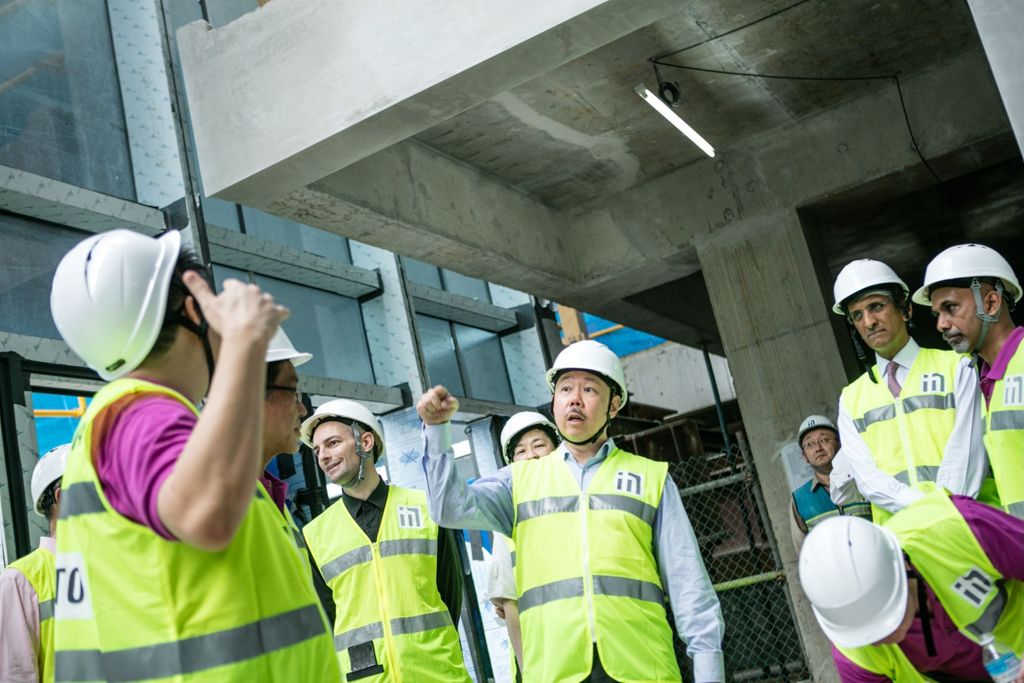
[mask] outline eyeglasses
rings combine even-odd
[[[301,404],[304,402],[305,394],[296,387],[283,386],[277,385],[271,385],[266,387],[267,391],[275,390],[285,392],[292,394],[296,402]]]
[[[813,440],[805,440],[802,444],[802,448],[808,449],[838,442],[836,438],[832,436],[823,436]]]

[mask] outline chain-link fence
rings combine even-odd
[[[704,562],[721,603],[727,631],[723,644],[727,681],[796,681],[810,678],[794,618],[782,568],[743,433],[734,434],[728,448],[719,432],[702,429],[696,421],[680,420],[631,434],[615,436],[622,447],[640,455],[669,463],[669,471],[680,490],[683,502],[699,543]],[[677,639],[677,655],[686,681],[693,681],[689,661],[681,642]]]

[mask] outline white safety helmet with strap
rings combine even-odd
[[[963,244],[948,248],[936,256],[927,266],[923,286],[914,293],[913,299],[917,304],[931,306],[931,290],[937,285],[944,283],[972,290],[976,307],[976,315],[982,322],[982,330],[972,352],[983,345],[991,323],[998,321],[999,314],[987,314],[984,310],[981,293],[981,284],[988,279],[994,280],[994,287],[1008,300],[1010,310],[1022,298],[1022,288],[1011,266],[1002,255],[987,246],[976,244]]]
[[[293,366],[297,367],[311,360],[313,356],[309,353],[297,351],[282,327],[279,327],[270,341],[265,359],[267,363],[288,360],[292,362]]]
[[[30,488],[35,512],[45,517],[48,511],[41,509],[42,496],[51,485],[62,478],[65,470],[67,455],[70,449],[70,444],[62,444],[51,449],[40,458],[33,469]]]
[[[891,531],[859,517],[839,516],[825,520],[813,528],[805,540],[799,556],[799,578],[817,619],[826,636],[839,646],[854,648],[869,645],[886,638],[897,630],[904,618],[908,604],[907,572],[899,541]]]
[[[524,411],[515,414],[509,418],[501,430],[500,439],[502,455],[506,463],[511,463],[513,459],[513,452],[517,441],[520,436],[531,429],[538,428],[542,429],[548,433],[552,439],[553,443],[557,444],[559,440],[557,427],[546,417],[540,413],[532,411]]]
[[[87,238],[71,249],[61,260],[54,275],[51,292],[51,312],[58,330],[68,346],[105,380],[113,380],[137,368],[152,350],[163,324],[169,288],[180,250],[180,233],[172,229],[157,239],[124,229],[117,229]]]
[[[612,395],[618,394],[621,398],[619,411],[627,404],[628,396],[623,368],[619,357],[607,347],[599,342],[591,340],[583,340],[570,345],[560,352],[546,376],[549,387],[554,395],[557,378],[565,372],[573,370],[582,370],[599,376],[608,384]],[[577,445],[595,443],[610,423],[611,396],[609,402],[609,412],[603,426],[588,439],[576,442],[560,432],[561,440]]]
[[[584,340],[571,344],[560,352],[550,369],[545,373],[550,390],[554,392],[556,382],[559,375],[568,370],[582,370],[601,376],[621,398],[620,409],[626,405],[628,396],[623,368],[619,357],[605,345],[593,340]]]
[[[860,259],[847,264],[839,273],[836,278],[833,289],[834,297],[833,312],[839,315],[846,315],[846,305],[854,296],[860,293],[868,293],[875,290],[884,291],[889,291],[895,286],[902,290],[905,294],[909,294],[909,289],[905,282],[897,275],[893,269],[883,262],[871,259]]]
[[[824,428],[830,429],[838,435],[838,431],[834,423],[828,417],[821,415],[811,415],[803,420],[799,427],[797,439],[797,443],[802,446],[802,441],[803,437],[806,433],[815,429]]]
[[[346,424],[357,423],[364,429],[368,429],[375,436],[375,451],[378,456],[384,449],[383,429],[379,420],[371,411],[361,404],[355,401],[347,399],[336,399],[326,402],[317,408],[301,425],[301,440],[312,449],[313,443],[313,437],[317,427],[325,421],[341,421]],[[357,452],[361,449],[358,437],[357,440]]]

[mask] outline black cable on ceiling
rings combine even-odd
[[[886,75],[838,76],[800,76],[756,73],[704,68],[662,61],[662,58],[652,58],[648,60],[653,66],[658,83],[663,82],[658,66],[712,74],[766,79],[800,81],[839,82],[862,81],[892,81],[895,85],[904,119],[913,148],[922,163],[930,173],[937,185],[941,187],[942,181],[922,153],[912,127],[898,73]],[[672,54],[678,54],[681,50]]]

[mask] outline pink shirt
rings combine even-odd
[[[288,488],[288,484],[272,474],[268,471],[264,471],[260,479],[270,496],[281,512],[287,516],[291,513],[285,509],[286,500]]]
[[[162,395],[151,395],[136,399],[112,416],[95,457],[95,466],[103,491],[113,508],[123,516],[149,528],[164,538],[174,540],[173,536],[160,520],[157,507],[158,493],[181,454],[197,420],[196,415],[178,400]]]
[[[969,680],[989,680],[981,661],[981,647],[961,634],[936,597],[930,586],[926,586],[927,599],[932,609],[932,631],[937,655],[929,658],[925,645],[921,620],[916,616],[906,639],[898,645],[912,664],[922,673],[944,674],[951,677]],[[966,497],[952,496],[952,500],[993,565],[1005,578],[1013,580],[1024,580],[1024,521],[1006,514],[1002,511]],[[864,670],[833,648],[833,655],[842,683],[882,683],[890,679]]]
[[[0,668],[0,681],[7,683],[37,683],[39,674],[37,667],[40,637],[39,598],[25,575],[16,568],[8,568],[0,574]],[[52,553],[56,552],[55,540],[51,537],[41,537],[39,547]]]
[[[991,366],[982,359],[980,369],[980,387],[987,406],[990,401],[994,385],[999,380],[1003,379],[1009,363],[1017,351],[1024,337],[1024,326],[1017,326],[1001,347],[994,362]]]

